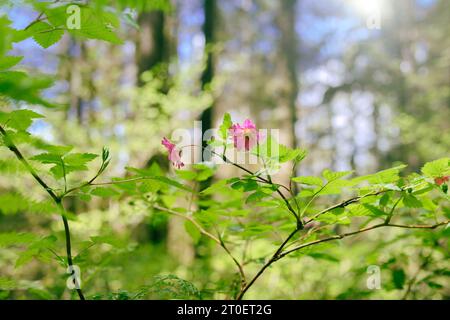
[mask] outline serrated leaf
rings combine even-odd
[[[402,164],[402,165],[397,166],[389,169],[383,170],[373,174],[357,177],[352,179],[351,181],[356,184],[358,184],[364,181],[366,181],[373,184],[388,184],[396,182],[400,179],[399,174],[400,170],[404,169],[407,166]]]
[[[322,186],[323,184],[323,182],[321,178],[320,177],[312,176],[299,176],[301,177],[296,177],[292,178],[292,181],[302,184],[318,186]]]
[[[23,131],[27,130],[32,123],[34,119],[43,118],[43,116],[31,110],[25,109],[16,110],[9,113],[1,112],[0,110],[0,123],[10,128],[17,129],[15,130]]]
[[[79,36],[91,39],[95,39],[102,40],[115,44],[121,44],[124,42],[115,34],[114,29],[119,25],[117,17],[115,15],[105,12],[87,7],[81,7],[80,16],[80,29],[69,29],[68,31],[75,36]]]
[[[373,216],[383,216],[387,214],[387,213],[373,205],[369,204],[361,204],[370,211]]]
[[[32,160],[40,162],[44,164],[60,164],[62,159],[60,155],[48,153],[44,153],[33,156],[29,159]]]
[[[408,194],[403,197],[402,201],[405,206],[411,208],[419,208],[423,207],[423,205],[421,201],[414,196],[410,194]]]
[[[96,196],[103,197],[110,197],[118,195],[119,193],[115,190],[111,188],[107,187],[98,187],[91,191],[91,194]]]
[[[322,172],[322,176],[329,182],[331,182],[337,180],[341,178],[349,175],[353,173],[353,171],[346,171],[338,172],[334,172],[328,169],[326,169]]]
[[[98,155],[90,153],[72,153],[64,156],[64,163],[69,166],[82,166],[98,157]]]
[[[20,62],[23,58],[23,56],[4,56],[0,58],[0,71],[8,69],[14,66]]]
[[[368,216],[372,215],[372,211],[368,208],[365,206],[361,204],[353,204],[348,206],[348,210],[351,216]]]
[[[429,162],[424,165],[421,170],[423,174],[429,177],[435,178],[450,175],[450,158],[446,157],[447,158],[443,158],[433,161]]]
[[[48,48],[60,40],[64,34],[64,30],[58,29],[47,23],[42,21],[38,21],[29,28],[29,32],[32,32],[33,38],[40,46],[44,48]]]
[[[292,149],[285,146],[281,144],[279,144],[279,157],[278,162],[283,163],[293,160],[296,162],[299,162],[305,158],[307,153],[306,150],[298,148],[296,149]]]

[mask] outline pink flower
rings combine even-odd
[[[449,181],[450,180],[450,176],[446,176],[442,177],[439,177],[434,179],[436,184],[436,185],[440,186],[445,183]]]
[[[168,157],[169,161],[171,161],[173,165],[174,166],[179,169],[184,166],[184,164],[181,160],[181,157],[182,151],[177,149],[176,148],[175,144],[171,143],[166,137],[164,137],[161,142],[166,148],[167,149],[169,153]]]
[[[230,129],[230,133],[232,136],[235,148],[240,151],[244,150],[248,151],[256,145],[263,137],[258,131],[254,123],[250,119],[246,119],[242,126],[238,123],[232,125]]]

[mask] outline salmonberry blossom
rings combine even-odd
[[[175,144],[174,144],[169,140],[165,137],[164,137],[161,142],[163,146],[165,146],[168,151],[168,160],[172,162],[173,166],[179,169],[184,166],[184,164],[181,159],[182,151],[177,149]]]
[[[256,126],[250,119],[246,119],[242,126],[238,123],[232,125],[230,129],[230,134],[233,138],[234,146],[238,151],[244,151],[242,150],[248,151],[252,148],[263,139],[263,135],[257,130]]]
[[[449,181],[450,180],[450,176],[445,176],[443,177],[439,177],[434,179],[434,180],[436,184],[436,185],[440,186],[445,183]]]

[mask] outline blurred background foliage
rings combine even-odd
[[[23,30],[40,15],[39,1],[4,1],[0,2],[0,55],[25,56],[15,70],[27,71],[28,78],[0,76],[0,107],[4,112],[25,108],[35,110],[46,117],[36,119],[30,128],[32,143],[21,146],[25,155],[34,155],[36,146],[48,144],[74,146],[74,151],[98,153],[102,146],[108,146],[113,158],[105,177],[126,177],[134,167],[156,175],[173,174],[159,141],[180,127],[193,131],[195,120],[202,120],[203,130],[219,126],[224,112],[230,112],[234,121],[253,118],[260,128],[280,128],[280,141],[288,146],[308,149],[309,155],[297,169],[297,175],[318,175],[327,167],[336,171],[355,169],[357,174],[365,174],[403,163],[408,164],[405,173],[418,172],[425,162],[450,155],[450,38],[447,30],[450,19],[450,2],[443,0],[320,0],[233,0],[227,1],[207,0],[89,1],[89,8],[103,12],[103,19],[117,29],[113,36],[100,33],[61,33],[59,42],[53,45],[36,38],[15,43],[9,52],[11,29]],[[70,213],[76,264],[82,267],[83,286],[90,298],[107,299],[175,298],[231,298],[239,279],[226,255],[181,219],[153,208],[140,195],[122,196],[99,191],[96,197],[68,197],[65,204]],[[450,297],[447,231],[378,230],[372,233],[305,251],[271,267],[245,298],[302,299],[393,299],[408,298],[446,299]],[[63,230],[60,221],[52,215],[53,206],[45,194],[6,148],[0,148],[0,299],[49,299],[70,298],[63,267],[53,253],[63,252]],[[214,210],[224,210],[218,203],[227,205],[231,232],[228,240],[254,273],[274,247],[272,241],[289,221],[279,209],[265,209],[254,216],[243,203],[243,191],[227,188],[218,189],[219,198],[200,198],[168,191],[169,186],[156,182],[140,185],[140,194],[159,196],[168,208],[181,201],[189,212],[202,207],[202,219],[214,219]],[[206,188],[210,183],[239,173],[228,165],[214,175],[202,166],[196,169],[204,172],[200,178],[178,173],[193,188]],[[368,265],[378,265],[381,269],[381,290],[369,290],[366,286]],[[76,182],[96,173],[93,165],[88,171],[74,173],[71,179]],[[369,28],[366,22],[379,14],[379,28]],[[48,166],[32,162],[50,180]],[[290,171],[284,170],[274,178],[284,183]],[[449,206],[446,202],[441,208],[449,215]],[[411,216],[423,213],[410,208]]]

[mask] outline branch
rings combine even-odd
[[[67,258],[68,265],[71,267],[73,266],[71,251],[71,239],[69,226],[64,207],[61,202],[62,198],[56,195],[52,188],[50,188],[46,182],[40,177],[34,169],[24,157],[20,151],[13,142],[5,130],[1,125],[0,127],[0,133],[4,136],[4,141],[9,150],[13,152],[21,163],[24,165],[29,172],[40,185],[44,188],[54,201],[60,210],[60,213],[63,221],[65,233],[65,237]],[[81,300],[86,300],[81,289],[77,288],[77,292]]]
[[[242,300],[243,297],[247,291],[264,272],[269,266],[280,258],[280,253],[281,253],[283,249],[290,240],[290,239],[301,229],[297,228],[293,231],[289,234],[289,235],[278,248],[276,251],[272,256],[264,265],[252,279],[247,285],[242,288],[237,298],[237,300]]]
[[[152,204],[153,208],[157,209],[182,218],[187,220],[194,224],[194,225],[200,232],[202,234],[209,238],[215,242],[224,249],[224,250],[233,261],[237,268],[241,278],[242,287],[246,286],[246,277],[241,263],[235,258],[231,252],[226,246],[222,239],[215,236],[206,230],[192,217],[185,215],[173,210],[159,206],[160,205]]]
[[[213,151],[210,151],[215,155],[221,157],[221,159],[227,163],[232,165],[255,177],[261,181],[259,182],[261,182],[275,186],[279,186],[284,188],[290,193],[292,193],[291,190],[283,185],[274,184],[271,180],[270,178],[266,179],[262,177],[257,175],[253,172],[238,164],[230,160],[223,154],[221,155]],[[277,187],[276,191],[280,196],[285,203],[289,211],[295,218],[297,223],[297,228],[302,229],[303,228],[303,224],[300,218],[289,202],[288,200],[281,191]]]
[[[309,242],[298,246],[291,249],[280,254],[279,259],[293,252],[319,243],[326,242],[334,240],[342,239],[350,236],[362,233],[382,227],[390,227],[410,229],[434,229],[440,226],[450,223],[450,219],[445,221],[431,225],[407,225],[386,223],[382,223],[361,229],[351,232],[341,234]]]
[[[309,242],[298,246],[286,251],[282,252],[283,249],[290,239],[294,236],[298,229],[293,231],[280,246],[273,256],[271,258],[258,272],[245,288],[242,290],[237,299],[241,300],[246,292],[263,273],[270,266],[275,262],[293,252],[303,249],[303,248],[315,245],[321,243],[340,239],[372,230],[382,227],[394,227],[398,228],[419,229],[434,229],[440,226],[450,223],[450,219],[433,225],[407,225],[397,224],[383,223],[351,232],[341,234]]]
[[[317,213],[312,217],[304,223],[305,226],[313,221],[322,215],[337,208],[343,208],[351,204],[359,201],[364,198],[371,196],[375,196],[393,190],[384,189],[383,190],[375,192],[373,192],[360,196],[355,197],[334,205],[323,210]]]

